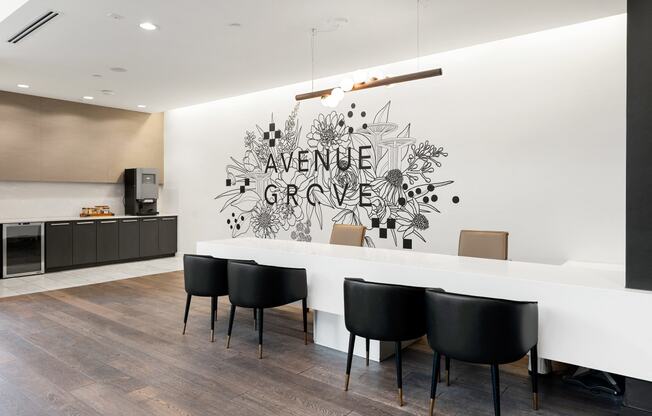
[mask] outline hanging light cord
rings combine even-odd
[[[312,27],[311,32],[311,91],[315,92],[314,91],[314,55],[315,41],[316,29]]]
[[[416,25],[416,38],[417,58],[417,70],[420,70],[420,16],[420,0],[416,0],[416,9],[417,7],[416,14],[417,18]]]

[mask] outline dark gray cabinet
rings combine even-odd
[[[45,229],[46,242],[45,247],[45,258],[46,270],[68,267],[72,266],[73,262],[73,227],[72,222],[53,222],[45,224]]]
[[[120,258],[119,254],[119,226],[117,220],[101,220],[97,222],[97,262],[106,262],[115,261]]]
[[[97,240],[96,221],[88,220],[90,221],[80,221],[74,222],[73,229],[73,265],[81,265],[95,263],[97,262]]]
[[[113,219],[109,218],[53,222],[47,222],[45,226],[45,261],[46,271],[89,266],[108,263],[174,255],[177,250],[177,217],[158,217]]]
[[[159,249],[159,254],[163,255],[166,254],[174,254],[177,250],[177,217],[163,217],[159,219],[159,239],[158,243]]]
[[[146,218],[140,220],[140,257],[150,257],[159,255],[159,218]]]
[[[140,257],[140,225],[138,219],[124,219],[119,221],[119,260],[128,260]]]

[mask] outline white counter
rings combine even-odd
[[[49,222],[72,221],[108,220],[121,219],[166,217],[177,216],[176,214],[157,214],[159,215],[142,216],[124,215],[120,215],[96,217],[65,216],[40,217],[26,218],[0,218],[0,224],[20,223],[31,222]]]
[[[341,350],[346,350],[347,335],[340,332],[343,321],[343,295],[342,282],[345,277],[357,277],[373,281],[429,287],[440,287],[450,292],[518,300],[539,301],[539,357],[652,381],[652,332],[649,321],[652,316],[652,292],[625,289],[623,270],[584,267],[580,264],[560,266],[510,261],[500,261],[388,249],[351,247],[280,240],[268,240],[243,238],[201,242],[197,244],[197,253],[229,258],[252,259],[264,264],[306,268],[308,279],[308,306],[315,311],[315,342]],[[328,331],[318,328],[320,321],[327,322]],[[333,317],[339,319],[339,329],[334,328]]]

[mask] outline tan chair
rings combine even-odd
[[[361,247],[363,244],[366,231],[366,227],[361,225],[334,224],[332,230],[330,240],[330,244],[353,246]]]
[[[503,260],[507,260],[508,256],[508,232],[496,231],[483,231],[461,230],[459,238],[458,255],[462,256]]]

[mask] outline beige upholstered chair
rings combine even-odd
[[[461,230],[459,238],[458,256],[462,256],[484,258],[490,259],[507,260],[508,256],[508,232],[496,231],[483,231]]]
[[[360,225],[334,224],[332,230],[330,240],[330,244],[344,245],[361,247],[363,245],[366,229],[364,226]]]

